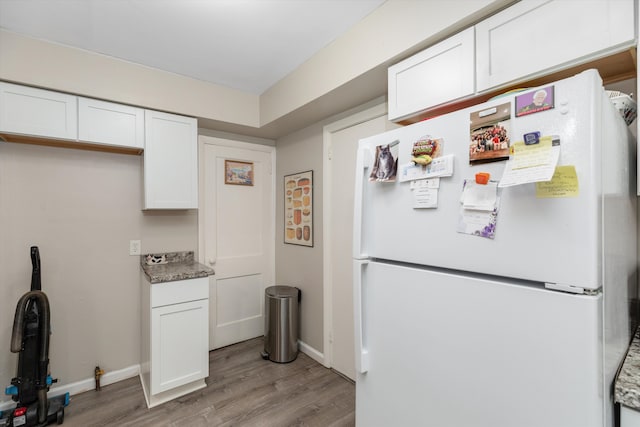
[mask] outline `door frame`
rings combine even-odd
[[[332,209],[331,200],[332,195],[330,190],[332,182],[331,177],[332,172],[331,161],[332,154],[331,149],[333,134],[353,126],[387,115],[387,107],[386,97],[373,101],[377,102],[374,106],[323,127],[323,236],[323,350],[323,365],[328,368],[333,368],[333,306],[332,302],[333,292],[333,283],[332,279],[333,267],[331,261],[331,236],[332,226],[330,217]]]
[[[218,136],[198,134],[198,195],[199,199],[198,220],[198,261],[205,265],[210,266],[205,257],[205,238],[206,234],[205,225],[205,218],[207,213],[204,202],[205,198],[205,162],[204,149],[206,145],[241,149],[262,152],[270,154],[271,162],[269,173],[271,177],[271,185],[272,191],[270,213],[270,226],[269,236],[271,243],[271,252],[269,261],[271,276],[275,282],[276,216],[276,179],[275,175],[276,165],[276,147],[274,146],[257,143],[244,142],[239,140],[235,140],[230,136]],[[215,276],[209,276],[209,281],[215,279]],[[264,306],[261,311],[264,313]],[[265,304],[263,299],[261,304]]]

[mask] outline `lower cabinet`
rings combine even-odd
[[[162,283],[150,284],[143,273],[142,294],[142,314],[141,379],[147,404],[150,408],[206,386],[204,379],[208,376],[209,359],[208,361],[209,287],[209,278],[201,278]]]
[[[627,407],[623,405],[620,405],[621,410],[620,415],[620,427],[640,427],[640,412],[636,410]]]

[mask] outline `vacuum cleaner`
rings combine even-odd
[[[11,385],[6,388],[5,393],[12,396],[12,400],[18,403],[14,409],[0,414],[0,427],[20,427],[45,426],[53,423],[62,424],[64,420],[64,408],[69,404],[69,393],[48,399],[47,393],[51,384],[57,382],[49,374],[49,340],[51,332],[50,323],[50,309],[47,296],[41,289],[41,275],[39,250],[37,246],[31,246],[32,271],[31,290],[22,296],[17,303],[13,326],[11,344],[11,352],[19,354],[17,376],[11,380]]]

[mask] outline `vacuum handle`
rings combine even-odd
[[[37,291],[41,290],[41,263],[39,254],[39,250],[37,246],[32,246],[31,249],[32,273],[31,286],[31,291]]]

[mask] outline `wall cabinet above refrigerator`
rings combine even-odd
[[[389,119],[393,121],[414,122],[420,119],[442,114],[486,100],[494,95],[519,85],[536,86],[546,82],[537,80],[548,78],[547,82],[567,77],[588,68],[597,68],[606,82],[608,76],[631,78],[635,70],[635,59],[631,51],[636,46],[633,0],[602,1],[596,0],[577,2],[558,0],[523,0],[461,32],[388,68]],[[446,109],[447,105],[456,107]]]
[[[389,105],[388,112],[390,120],[397,120],[429,107],[473,94],[475,90],[474,39],[474,28],[469,28],[401,62],[389,67],[388,74],[388,93]]]
[[[635,44],[634,15],[634,5],[632,0],[601,1],[583,1],[579,3],[559,0],[527,0],[515,4],[507,9],[476,24],[477,90],[480,92],[534,76],[562,69],[611,52],[627,48]]]

